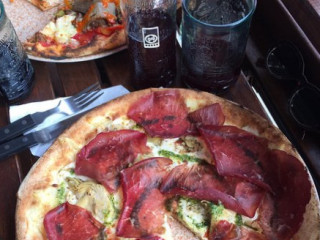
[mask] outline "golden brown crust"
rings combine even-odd
[[[115,31],[112,35],[107,37],[103,35],[97,35],[91,43],[83,47],[75,49],[68,49],[64,54],[66,57],[71,58],[85,56],[98,53],[118,47],[124,45],[126,41],[126,38],[124,29],[122,29],[118,31]]]
[[[42,224],[42,218],[44,214],[51,207],[50,203],[46,203],[45,208],[40,208],[43,204],[40,197],[37,190],[45,190],[47,195],[50,195],[50,189],[54,187],[55,177],[59,169],[73,161],[78,150],[97,134],[97,125],[94,125],[97,119],[115,118],[122,115],[126,115],[131,103],[134,102],[142,96],[153,91],[160,91],[166,89],[147,89],[140,91],[134,92],[114,100],[99,107],[85,115],[62,134],[58,138],[44,155],[38,161],[32,168],[23,182],[18,192],[16,219],[17,235],[17,240],[28,239],[46,239],[44,235]],[[302,159],[287,138],[276,128],[267,121],[255,113],[236,104],[208,93],[182,89],[178,89],[186,100],[187,107],[192,111],[206,105],[217,102],[221,104],[224,113],[226,117],[226,124],[234,125],[252,132],[260,136],[267,138],[270,142],[270,147],[283,150],[296,157],[305,165]],[[310,176],[310,180],[313,186],[311,199],[306,209],[304,216],[304,221],[299,231],[294,237],[294,239],[307,239],[314,240],[320,238],[320,213],[319,200],[312,178]],[[36,230],[34,226],[36,219],[39,223]],[[35,210],[34,216],[30,217],[30,212]],[[177,231],[183,231],[178,227]]]

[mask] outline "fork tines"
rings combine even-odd
[[[74,99],[76,100],[84,94],[97,90],[100,90],[101,89],[99,84],[100,83],[96,82],[85,89],[81,91],[75,95],[74,94]]]

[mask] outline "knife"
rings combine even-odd
[[[10,141],[0,144],[0,160],[3,160],[8,157],[14,154],[26,149],[39,143],[46,143],[56,138],[68,127],[75,121],[82,116],[85,112],[72,116],[53,125],[45,128],[16,138]]]
[[[43,120],[49,116],[53,113],[54,113],[53,109],[49,109],[49,110],[41,112],[38,112],[31,114],[25,116],[4,127],[0,128],[0,143],[4,142],[15,137],[19,135],[25,131],[30,129],[43,122]]]

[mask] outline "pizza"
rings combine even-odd
[[[80,57],[99,53],[122,46],[126,43],[126,37],[118,0],[106,0],[90,1],[76,0],[70,1],[66,0],[57,10],[51,21],[42,29],[34,34],[24,43],[24,47],[29,54],[35,56],[58,59]],[[50,1],[44,1],[33,1],[38,7],[43,9],[42,5]]]
[[[57,139],[44,155],[36,162],[22,183],[17,195],[16,228],[18,240],[63,239],[73,240],[92,239],[184,240],[243,239],[267,240],[282,239],[319,239],[320,235],[319,199],[312,179],[302,159],[284,135],[275,127],[258,115],[243,107],[211,94],[184,89],[148,89],[134,92],[107,103],[86,114],[62,134]]]

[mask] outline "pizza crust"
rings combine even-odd
[[[121,29],[116,31],[111,35],[107,37],[102,35],[96,35],[92,42],[85,46],[78,48],[73,49],[71,48],[65,48],[61,45],[54,45],[47,47],[43,47],[41,43],[35,42],[31,39],[23,44],[28,54],[41,57],[57,59],[73,58],[86,56],[99,53],[116,48],[122,46],[126,43],[126,37],[125,30]]]
[[[44,214],[50,209],[51,205],[55,200],[54,189],[55,177],[58,171],[63,167],[74,161],[76,153],[98,133],[99,129],[103,129],[103,120],[111,117],[113,119],[126,114],[131,104],[137,100],[142,96],[155,91],[160,91],[166,89],[146,89],[129,94],[107,103],[91,111],[80,119],[62,134],[57,139],[49,149],[33,166],[21,185],[17,195],[16,228],[18,240],[27,239],[46,239],[42,223]],[[208,93],[184,89],[178,89],[186,100],[187,107],[192,111],[198,108],[214,103],[220,103],[223,111],[226,117],[226,124],[234,125],[266,138],[271,142],[270,147],[283,150],[294,156],[305,165],[302,159],[289,141],[281,132],[281,131],[257,114],[237,104]],[[306,209],[302,226],[293,239],[305,239],[314,240],[320,238],[320,211],[319,198],[313,181],[309,173],[309,179],[312,185],[311,199]],[[177,223],[174,228],[178,232],[183,232],[186,230]],[[44,193],[47,195],[45,201],[36,195],[38,193]]]
[[[124,45],[126,42],[126,36],[125,31],[126,30],[122,29],[118,31],[115,31],[112,35],[108,37],[101,35],[97,35],[93,41],[89,45],[76,49],[70,49],[65,52],[65,56],[68,58],[80,57],[102,52],[108,50]]]

